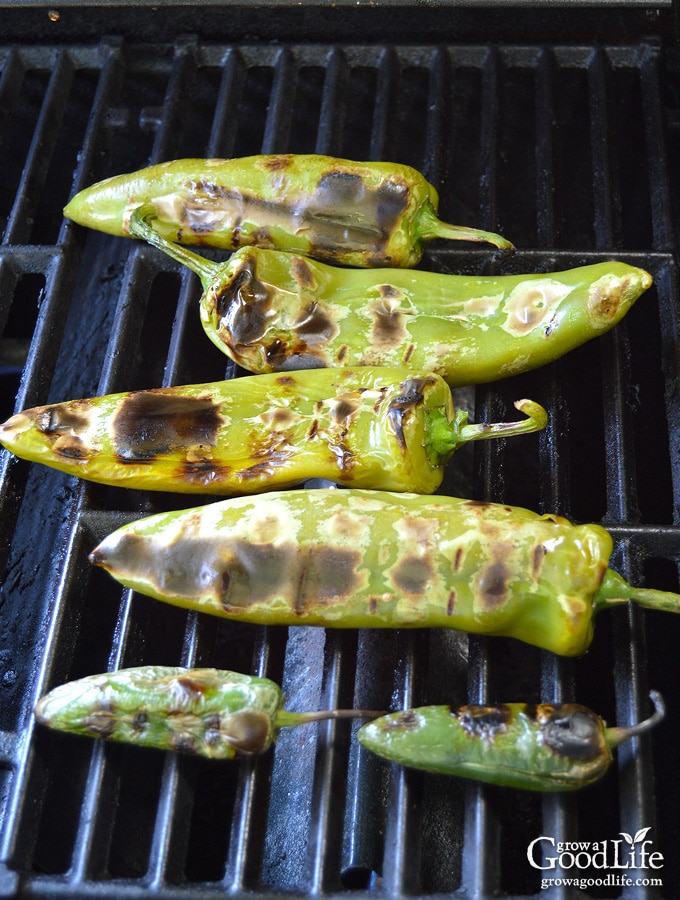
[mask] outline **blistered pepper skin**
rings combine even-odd
[[[664,717],[664,703],[659,693],[651,692],[656,708],[651,717],[633,726],[607,728],[603,720],[590,709],[578,703],[540,704],[509,703],[491,706],[468,705],[455,709],[448,706],[427,706],[389,714],[373,720],[360,728],[356,736],[363,747],[392,762],[425,771],[471,779],[505,787],[544,792],[570,791],[586,787],[603,777],[612,762],[612,747],[653,727]]]
[[[562,518],[501,505],[450,498],[371,491],[322,489],[276,492],[210,504],[200,508],[157,515],[125,525],[103,540],[89,558],[126,586],[164,601],[220,616],[263,624],[320,625],[331,627],[449,627],[477,633],[511,636],[567,656],[581,654],[588,648],[593,634],[594,598],[603,581],[612,547],[610,535],[598,525],[574,526]]]
[[[132,215],[131,231],[196,272],[204,288],[199,307],[202,325],[211,342],[244,368],[254,373],[343,366],[411,366],[440,375],[453,387],[487,382],[522,373],[551,362],[616,325],[653,281],[649,272],[615,260],[553,273],[475,277],[414,270],[346,270],[289,253],[245,247],[220,265],[160,237],[149,209],[140,208]]]
[[[530,417],[520,422],[472,426],[463,412],[455,413],[450,389],[439,376],[401,369],[358,368],[354,369],[329,369],[243,377],[207,384],[124,393],[39,407],[18,413],[0,426],[0,442],[19,457],[43,463],[87,480],[130,488],[179,492],[238,495],[288,487],[311,478],[322,478],[349,486],[433,493],[441,483],[446,462],[462,443],[544,428],[547,417],[544,409],[528,400],[515,404]]]
[[[78,193],[63,211],[74,222],[116,235],[128,235],[130,212],[144,203],[156,212],[159,232],[169,240],[186,244],[212,246],[232,250],[248,244],[279,249],[336,263],[362,267],[388,266],[411,267],[420,261],[425,243],[434,238],[490,242],[503,249],[513,245],[499,235],[477,229],[448,225],[437,219],[438,192],[419,172],[408,166],[387,162],[358,162],[313,154],[273,154],[231,159],[183,159],[166,162],[104,180]]]
[[[230,759],[262,753],[275,741],[276,721],[283,702],[281,689],[269,679],[216,669],[184,669],[179,667],[144,666],[90,676],[58,686],[40,700],[36,708],[36,717],[39,722],[57,730],[114,741],[208,757],[214,759]]]

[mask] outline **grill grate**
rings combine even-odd
[[[680,884],[677,825],[680,716],[672,666],[680,623],[635,609],[602,616],[592,650],[581,660],[565,660],[509,641],[438,632],[330,632],[227,624],[174,609],[122,590],[87,562],[87,553],[106,533],[132,517],[197,502],[85,484],[0,455],[1,572],[0,721],[1,896],[138,897],[367,893],[525,897],[539,892],[541,873],[526,864],[527,845],[541,834],[563,841],[602,841],[649,826],[664,861],[663,888],[587,889],[585,896],[676,897]],[[0,162],[11,177],[0,190],[0,346],[5,414],[16,390],[16,408],[119,390],[213,380],[239,374],[219,353],[209,353],[196,313],[199,288],[195,279],[145,246],[74,228],[62,219],[61,207],[75,191],[100,178],[168,158],[289,151],[396,160],[416,166],[441,189],[441,217],[504,232],[522,249],[506,260],[485,248],[432,247],[422,265],[455,272],[552,270],[616,256],[651,270],[656,285],[613,332],[537,372],[458,395],[481,418],[507,415],[517,397],[532,396],[548,407],[551,423],[543,435],[462,450],[441,491],[519,504],[609,526],[616,540],[614,566],[632,581],[677,590],[680,549],[680,399],[674,190],[669,160],[677,151],[677,75],[658,38],[617,45],[557,44],[217,44],[190,38],[139,48],[115,37],[93,44],[0,46]],[[307,726],[282,734],[275,752],[250,763],[226,766],[80,740],[33,728],[31,706],[46,687],[81,675],[141,662],[214,665],[265,674],[282,683],[292,709],[340,706],[379,708],[516,699],[578,699],[622,724],[643,717],[650,685],[665,694],[670,714],[652,737],[622,746],[615,770],[601,783],[576,797],[525,796],[390,767],[358,750],[347,722]],[[544,893],[559,898],[583,895],[563,886]]]

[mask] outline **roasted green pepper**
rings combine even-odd
[[[656,708],[651,717],[636,725],[627,727],[606,727],[602,719],[587,707],[574,703],[528,705],[515,703],[490,706],[468,705],[455,710],[448,706],[429,706],[389,714],[366,724],[359,729],[357,736],[363,746],[388,760],[413,768],[441,774],[453,775],[498,785],[544,792],[567,791],[584,787],[602,778],[612,761],[612,749],[624,741],[649,730],[664,717],[664,703],[658,692],[650,692]]]
[[[124,585],[164,601],[224,617],[263,624],[316,625],[331,627],[450,627],[470,632],[513,637],[566,656],[584,653],[593,638],[593,615],[600,609],[630,600],[651,608],[680,613],[679,595],[632,587],[607,566],[614,545],[608,531],[597,525],[572,525],[566,519],[503,505],[452,498],[347,489],[317,489],[277,492],[217,502],[198,508],[155,515],[125,525],[104,539],[89,557]]]
[[[256,373],[339,366],[409,366],[439,374],[453,387],[497,380],[544,365],[613,327],[653,282],[648,272],[614,260],[557,273],[474,277],[413,270],[346,270],[289,253],[245,247],[220,265],[160,237],[150,223],[155,213],[140,207],[131,216],[130,230],[192,269],[204,285],[199,309],[203,326],[212,343],[246,369]]]
[[[232,250],[247,244],[290,251],[336,263],[358,266],[413,266],[420,261],[425,243],[435,238],[489,242],[505,250],[513,245],[499,234],[445,223],[437,219],[438,191],[410,166],[385,162],[357,162],[318,155],[293,155],[287,154],[228,159],[182,159],[155,165],[133,173],[112,177],[81,191],[66,206],[64,214],[77,223],[117,235],[128,234],[131,210],[148,203],[156,211],[158,228],[167,239],[187,244],[208,245]]]
[[[461,445],[469,441],[524,433],[544,428],[548,417],[541,406],[525,399],[515,405],[529,417],[521,422],[469,425],[467,412],[454,410],[450,389],[439,376],[403,370],[361,367],[354,369],[330,369],[237,378],[217,383],[124,393],[39,407],[18,413],[0,426],[0,442],[19,457],[46,464],[89,480],[121,486],[192,493],[241,494],[290,486],[316,476],[350,486],[432,493],[441,485],[445,463]]]
[[[90,676],[58,686],[40,699],[34,712],[39,722],[57,730],[141,746],[174,751],[216,759],[229,759],[262,753],[274,743],[280,728],[326,719],[374,716],[378,713],[349,710],[336,710],[296,713],[283,709],[283,695],[278,685],[270,679],[210,668],[188,668],[160,666],[141,666]]]

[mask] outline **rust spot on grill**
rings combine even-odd
[[[112,434],[115,453],[122,462],[149,461],[163,454],[195,448],[198,444],[211,447],[216,444],[218,433],[223,421],[218,404],[210,397],[187,397],[159,390],[131,394],[123,401],[112,422]]]
[[[410,555],[399,562],[392,576],[395,586],[405,593],[412,595],[423,595],[433,575],[430,559]]]
[[[464,731],[471,736],[486,739],[493,739],[496,735],[505,731],[511,719],[511,711],[505,704],[494,706],[481,706],[475,705],[463,706],[453,713],[458,719]]]

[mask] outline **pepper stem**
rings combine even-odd
[[[145,241],[187,267],[200,278],[204,291],[211,284],[215,276],[215,272],[219,265],[187,249],[164,238],[156,231],[151,222],[158,218],[156,210],[151,204],[144,204],[134,209],[130,216],[129,227],[130,234]]]
[[[665,715],[665,703],[660,693],[656,691],[652,690],[649,695],[655,707],[653,714],[646,719],[632,726],[622,726],[607,728],[605,730],[605,738],[609,747],[614,747],[626,740],[649,731],[663,719]]]
[[[425,241],[437,238],[478,242],[488,242],[502,250],[511,250],[515,247],[509,240],[496,233],[470,227],[454,225],[441,221],[437,216],[432,205],[428,202],[420,208],[418,220],[418,236],[421,240]]]
[[[617,573],[610,569],[607,569],[601,585],[594,598],[594,604],[597,611],[601,609],[632,601],[643,607],[665,612],[680,613],[680,595],[675,593],[652,589],[634,587],[627,582]]]
[[[281,708],[276,714],[274,724],[276,729],[283,727],[292,727],[310,722],[321,721],[333,719],[370,718],[376,718],[385,715],[385,711],[377,711],[346,709],[320,710],[316,711],[296,713]]]
[[[428,447],[435,456],[445,461],[462,445],[471,441],[492,439],[530,433],[544,429],[548,422],[547,411],[539,404],[526,398],[514,403],[515,408],[524,413],[528,417],[518,422],[500,423],[468,424],[468,412],[461,410],[457,410],[452,420],[448,420],[440,410],[428,411]]]

